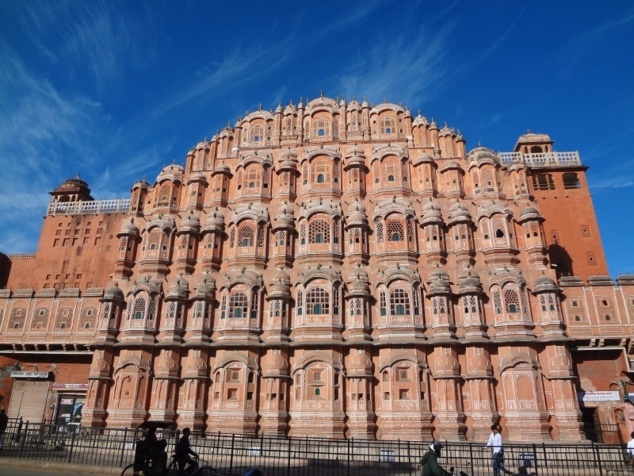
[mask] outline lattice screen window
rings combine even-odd
[[[383,236],[383,224],[379,222],[379,223],[376,224],[376,228],[377,242],[379,243],[383,242],[384,237]]]
[[[302,223],[300,227],[300,236],[302,246],[304,243],[305,245],[306,237],[306,227],[305,223]]]
[[[254,237],[254,232],[252,228],[248,226],[244,226],[239,229],[238,236],[239,247],[249,247],[253,245]]]
[[[145,318],[146,305],[146,301],[143,297],[139,297],[135,299],[132,315],[132,318],[136,320]]]
[[[387,223],[387,237],[388,241],[394,242],[403,241],[404,237],[403,225],[398,221],[392,220]]]
[[[236,293],[231,296],[229,303],[229,318],[243,318],[247,317],[248,307],[248,298],[246,294],[242,293]]]
[[[515,313],[519,312],[519,298],[517,294],[514,290],[508,289],[504,291],[504,299],[507,313]]]
[[[411,312],[410,305],[410,301],[408,293],[403,288],[397,288],[392,290],[390,294],[390,307],[391,315],[409,315]]]
[[[234,248],[235,244],[236,233],[235,228],[232,228],[230,234],[230,247],[233,248]]]
[[[149,302],[147,317],[148,322],[149,321],[153,321],[155,319],[157,312],[157,296],[151,296]]]
[[[307,314],[312,314],[316,315],[323,314],[330,314],[330,296],[327,290],[321,287],[313,287],[308,291],[306,299]]]
[[[264,230],[264,226],[262,225],[258,227],[258,237],[257,246],[261,248],[262,247],[264,246],[264,234],[265,236]]]
[[[493,293],[493,297],[494,309],[496,314],[502,314],[502,307],[501,296],[499,291],[494,291]]]
[[[323,243],[330,243],[330,227],[328,223],[324,220],[317,220],[309,224],[309,242],[318,244]]]
[[[414,241],[414,229],[411,220],[408,220],[407,223],[408,240],[410,243]]]
[[[197,318],[201,318],[203,317],[204,309],[204,305],[202,301],[198,301],[195,303],[194,310],[194,317]]]

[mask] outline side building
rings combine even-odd
[[[188,152],[184,164],[164,167],[153,184],[137,181],[126,200],[94,200],[86,183],[77,176],[53,191],[35,255],[9,255],[0,270],[0,365],[0,402],[12,417],[105,427],[132,427],[150,418],[208,431],[343,438],[483,440],[493,422],[502,421],[510,440],[593,440],[596,429],[614,428],[615,439],[634,430],[634,406],[624,401],[634,387],[631,378],[634,277],[622,276],[614,283],[608,273],[585,171],[577,152],[556,152],[547,134],[521,135],[513,152],[498,153],[480,146],[468,152],[462,135],[394,104],[321,99],[250,114]]]

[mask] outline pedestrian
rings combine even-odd
[[[634,432],[632,432],[630,436],[632,438],[628,441],[627,446],[627,451],[629,458],[628,464],[629,462],[629,464],[634,466]]]
[[[504,458],[502,438],[500,432],[501,428],[497,423],[490,426],[492,431],[490,435],[487,443],[483,450],[487,448],[492,448],[492,467],[494,476],[499,476],[501,471],[509,475],[513,473],[504,467]]]
[[[421,467],[421,476],[449,476],[453,475],[454,468],[452,466],[449,471],[447,471],[439,465],[438,460],[441,456],[442,445],[438,442],[432,442],[429,446],[429,450],[423,456],[420,461]]]
[[[5,412],[4,408],[0,409],[0,450],[2,450],[3,449],[4,437],[8,423],[8,417]]]

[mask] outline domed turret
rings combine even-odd
[[[208,271],[202,272],[202,274],[195,288],[193,299],[203,300],[207,300],[212,299],[216,288],[215,280]]]
[[[560,290],[554,280],[544,275],[540,277],[535,281],[535,293],[546,292],[557,292]]]
[[[450,226],[457,223],[471,222],[472,220],[469,212],[467,208],[459,202],[455,202],[450,208],[448,218]]]
[[[67,179],[62,185],[57,188],[52,192],[49,192],[52,197],[52,202],[66,202],[89,201],[93,201],[94,199],[90,194],[91,192],[88,184],[77,175],[76,177]]]
[[[349,364],[348,376],[353,377],[373,377],[373,365],[372,361],[365,351],[361,350],[356,351],[358,352],[353,352],[350,359]]]
[[[357,200],[350,207],[348,211],[347,222],[347,226],[364,225],[368,225],[368,219],[366,213],[365,207],[363,203]]]
[[[197,234],[200,230],[200,223],[198,217],[190,214],[182,221],[179,232],[184,233],[192,233]]]
[[[450,279],[447,273],[441,269],[437,268],[430,272],[429,277],[429,290],[428,295],[449,294],[451,293]]]
[[[478,274],[474,272],[469,268],[466,273],[461,275],[458,279],[459,283],[459,294],[481,294],[483,291],[480,279]]]
[[[268,299],[287,299],[291,296],[290,292],[291,282],[290,276],[284,271],[282,267],[278,267],[273,273],[270,284],[268,287]]]
[[[223,215],[217,209],[212,213],[210,214],[205,222],[204,227],[204,231],[209,232],[215,232],[220,233],[224,232],[225,223]]]
[[[173,299],[186,299],[189,292],[189,284],[187,280],[180,276],[178,276],[169,288],[166,296],[166,300]]]
[[[163,168],[157,177],[157,182],[159,183],[163,181],[168,180],[174,182],[182,182],[183,178],[183,167],[174,163]]]
[[[422,223],[423,225],[443,222],[441,213],[440,208],[434,201],[430,200],[422,207]]]
[[[107,290],[104,294],[102,301],[115,301],[124,302],[125,298],[123,291],[119,288],[117,284]]]
[[[286,376],[289,372],[289,365],[287,360],[280,351],[271,351],[262,358],[262,373],[264,377]]]
[[[128,221],[123,221],[120,232],[117,235],[118,237],[123,236],[139,236],[139,231],[138,227],[134,224],[134,220],[133,218]]]

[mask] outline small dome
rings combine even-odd
[[[163,168],[157,177],[157,182],[159,183],[165,180],[176,182],[182,182],[183,178],[183,172],[184,170],[182,166],[176,164],[172,164]]]
[[[461,169],[461,167],[459,163],[455,160],[449,160],[443,167],[441,171],[445,171],[455,169]]]
[[[230,167],[223,163],[219,163],[221,164],[217,164],[212,173],[212,175],[223,174],[227,175],[231,175],[231,171]]]
[[[543,275],[535,281],[535,292],[545,292],[549,291],[554,292],[558,291],[559,289],[557,285],[554,280],[553,280],[547,276]]]
[[[459,277],[459,290],[460,294],[481,294],[483,290],[482,287],[479,275],[469,269],[466,274]]]
[[[474,163],[478,165],[485,163],[489,163],[495,165],[499,164],[499,159],[492,149],[484,147],[478,147],[469,152],[468,157],[468,161],[470,164]]]
[[[149,184],[145,179],[143,179],[139,181],[136,181],[133,185],[131,190],[140,189],[148,190]]]
[[[365,207],[361,201],[355,201],[348,210],[347,223],[349,226],[358,225],[368,225],[368,219],[366,213]]]
[[[207,180],[204,174],[199,172],[198,172],[191,175],[188,180],[188,184],[197,182],[206,184]]]
[[[370,295],[369,282],[369,278],[367,273],[359,264],[351,271],[347,281],[348,283],[348,295],[363,295],[365,296]]]
[[[413,126],[425,126],[429,125],[429,122],[426,117],[423,116],[419,113],[412,123]]]
[[[430,163],[435,164],[434,158],[429,154],[424,152],[424,153],[420,154],[415,160],[414,158],[413,164],[414,166],[418,166],[421,164],[426,163]]]
[[[106,301],[124,301],[125,299],[124,293],[122,291],[119,287],[115,284],[116,285],[110,288],[104,293],[103,300]]]
[[[295,219],[293,213],[292,207],[285,203],[281,207],[277,215],[275,226],[275,228],[282,228],[293,229],[295,225]]]
[[[126,221],[122,224],[120,232],[116,235],[119,237],[123,235],[138,236],[139,236],[139,231],[138,227],[134,224],[133,219],[130,219],[130,221]]]
[[[216,288],[215,280],[208,271],[204,271],[195,287],[194,299],[203,299],[203,300],[212,298]]]
[[[524,208],[520,213],[520,220],[518,221],[522,222],[532,220],[540,220],[542,219],[541,215],[537,209],[529,206],[529,207]]]
[[[469,212],[467,208],[459,202],[455,202],[450,208],[449,211],[449,215],[448,217],[450,225],[457,223],[466,222],[472,222],[471,217]]]
[[[430,199],[428,202],[423,205],[422,210],[422,224],[443,223],[442,214],[439,206],[435,202]]]
[[[187,298],[189,291],[189,283],[182,276],[178,276],[169,288],[165,298],[170,299],[182,299]]]
[[[291,296],[290,290],[291,286],[291,280],[290,276],[286,273],[282,267],[278,267],[272,274],[270,283],[268,287],[268,299],[290,298]]]
[[[220,233],[224,232],[225,223],[223,215],[217,209],[212,213],[210,214],[205,222],[204,227],[204,232],[215,232]]]
[[[197,216],[189,214],[182,222],[180,227],[179,232],[184,233],[192,233],[197,234],[200,230],[200,222]]]
[[[430,287],[429,290],[428,295],[451,294],[450,278],[446,272],[439,268],[436,268],[430,272],[428,282]]]

